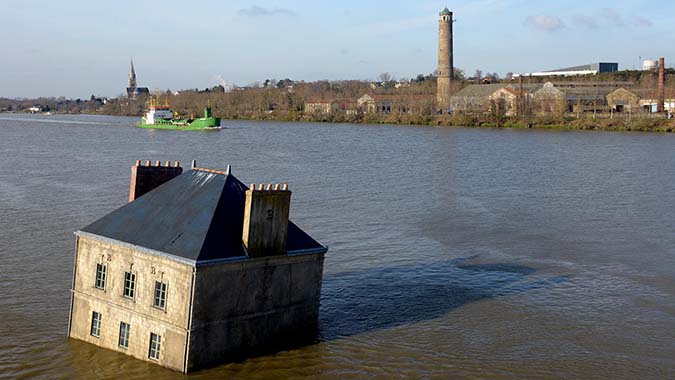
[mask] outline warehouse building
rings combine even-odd
[[[515,74],[514,77],[525,76],[539,77],[548,76],[568,76],[591,75],[596,75],[600,73],[611,73],[619,71],[619,67],[618,63],[604,62],[599,62],[585,65],[570,67],[547,71],[527,73],[525,74]]]

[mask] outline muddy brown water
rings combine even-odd
[[[256,379],[350,378],[611,379],[675,379],[675,136],[659,134],[514,130],[282,123],[225,122],[227,129],[214,133],[185,133],[136,129],[131,118],[80,116],[29,116],[2,114],[0,120],[0,378],[122,378],[126,379],[217,378]],[[228,163],[243,182],[289,182],[293,195],[290,218],[330,248],[325,263],[319,333],[316,344],[185,375],[66,338],[74,246],[74,231],[126,203],[130,166],[136,159],[197,161],[201,167],[224,168]]]

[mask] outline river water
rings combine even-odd
[[[190,374],[189,378],[279,379],[284,378],[417,378],[518,379],[529,378],[675,379],[675,135],[568,131],[456,129],[426,127],[237,122],[226,122],[227,129],[214,133],[155,131],[133,128],[136,119],[87,116],[28,116],[1,114],[0,123],[0,378],[83,378],[165,379],[189,377],[119,354],[66,338],[74,248],[73,232],[127,202],[130,166],[137,160],[180,160],[186,168],[193,158],[203,167],[222,168],[229,164],[242,182],[289,182],[293,195],[291,218],[329,248],[325,263],[319,334],[316,344]]]

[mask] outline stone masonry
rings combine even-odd
[[[438,60],[437,95],[437,108],[444,112],[446,112],[450,106],[451,87],[451,83],[454,78],[453,47],[453,13],[446,8],[439,13],[439,37]]]

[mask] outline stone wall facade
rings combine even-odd
[[[77,248],[70,321],[69,336],[143,360],[155,362],[163,366],[180,371],[184,369],[189,320],[189,307],[191,299],[194,267],[167,257],[153,255],[101,239],[79,236],[77,240]],[[153,306],[155,280],[167,283],[166,303],[164,310]],[[133,299],[123,296],[124,276],[128,270],[136,274],[135,295]],[[149,359],[150,332],[161,335],[160,360]],[[118,345],[120,322],[124,322],[130,325],[129,348],[123,348]],[[106,280],[104,290],[95,287],[97,264],[106,264]],[[93,310],[102,314],[100,337],[90,335]]]
[[[314,339],[317,329],[324,253],[272,256],[198,265],[156,252],[80,232],[78,234],[69,331],[70,337],[116,351],[175,370],[185,372],[237,359],[268,349],[287,347]],[[154,308],[153,301],[156,280],[168,284],[165,309]],[[135,297],[131,299],[124,296],[124,274],[129,271],[136,274]],[[151,332],[161,336],[160,354],[158,361],[149,357]],[[120,321],[130,324],[129,346],[125,348],[119,346]],[[106,286],[102,289],[95,287],[97,264],[106,264]],[[101,313],[100,337],[91,336],[92,315],[94,311]]]
[[[188,363],[188,370],[196,369],[279,347],[287,347],[313,340],[317,331],[324,253],[288,256],[277,256],[251,259],[235,262],[197,267]]]

